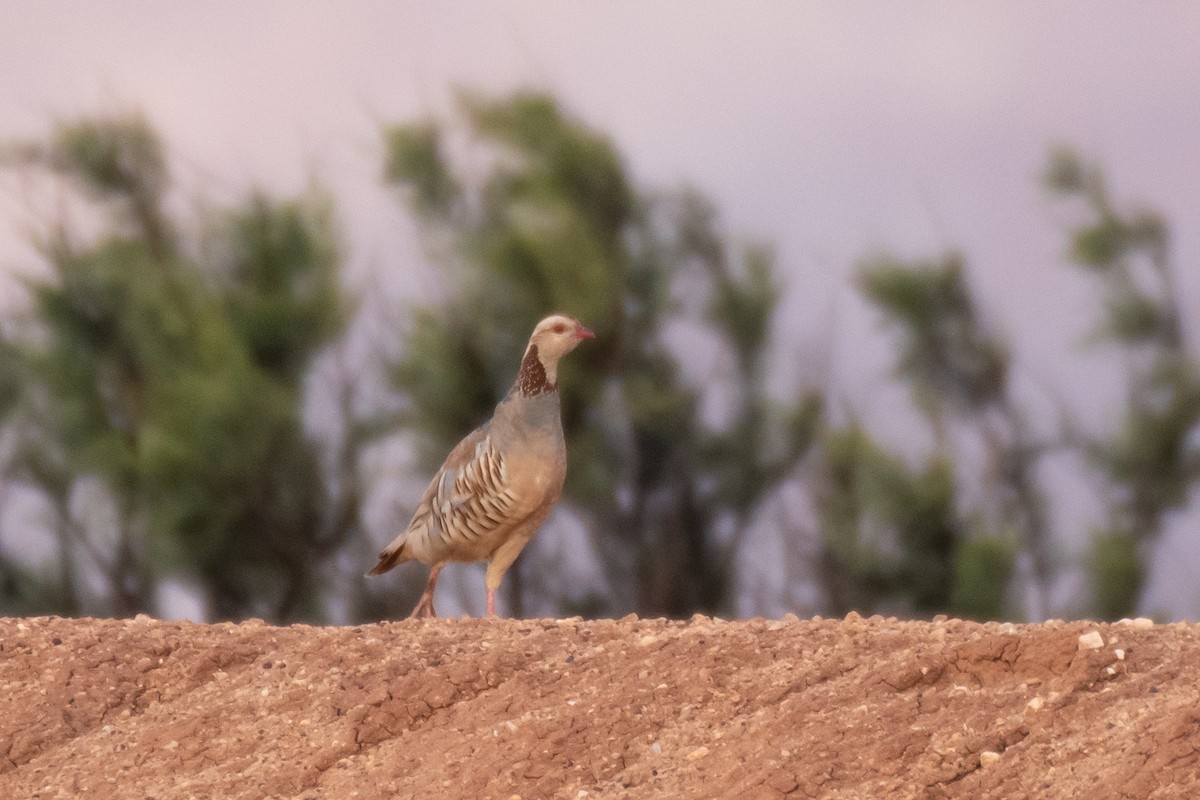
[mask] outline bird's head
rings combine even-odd
[[[594,333],[571,316],[555,313],[539,322],[531,335],[517,380],[517,390],[528,396],[537,394],[548,389],[553,390],[557,388],[557,365],[560,358],[573,350],[584,339],[595,338]]]
[[[547,366],[573,350],[585,339],[595,338],[595,334],[573,317],[561,314],[554,314],[540,321],[535,328],[529,340],[529,346],[536,346],[539,358]]]

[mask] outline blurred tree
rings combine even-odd
[[[452,124],[423,122],[387,128],[386,180],[401,188],[440,256],[446,301],[413,308],[392,378],[407,401],[407,422],[419,435],[425,466],[432,469],[456,439],[486,417],[507,386],[533,324],[552,309],[573,313],[595,329],[599,339],[575,355],[561,387],[571,463],[565,497],[588,524],[612,594],[606,599],[578,597],[566,586],[558,594],[562,610],[634,610],[675,616],[731,610],[734,554],[763,499],[787,477],[814,437],[821,405],[816,393],[779,403],[768,398],[765,363],[779,294],[769,252],[761,247],[731,248],[718,231],[712,207],[694,191],[658,195],[635,187],[609,139],[566,114],[547,95],[520,93],[500,100],[463,96]],[[670,334],[718,348],[733,365],[721,381],[693,374],[667,341]],[[510,586],[509,608],[520,614],[529,574],[518,561]],[[700,406],[718,391],[730,410],[721,422],[708,422]],[[453,146],[468,136],[474,149],[468,165]]]
[[[1194,438],[1200,419],[1200,366],[1185,341],[1166,224],[1158,214],[1148,210],[1120,211],[1111,200],[1102,171],[1067,148],[1052,151],[1044,178],[1051,192],[1077,204],[1083,218],[1070,232],[1072,262],[1100,282],[1105,308],[1092,341],[1116,344],[1126,354],[1129,366],[1126,409],[1120,427],[1107,438],[1096,439],[1085,433],[1073,433],[1088,456],[1115,488],[1107,525],[1095,532],[1090,560],[1092,597],[1095,613],[1107,618],[1134,615],[1144,586],[1150,550],[1161,534],[1168,514],[1186,504],[1190,488],[1200,476],[1200,455]]]
[[[329,205],[317,194],[281,203],[256,192],[242,207],[214,212],[190,239],[163,202],[170,183],[163,147],[145,120],[137,115],[62,124],[47,142],[18,143],[7,149],[8,164],[50,171],[90,203],[87,211],[99,222],[99,234],[89,240],[65,217],[51,221],[37,243],[45,262],[44,276],[26,280],[30,300],[27,318],[4,330],[0,399],[14,439],[6,473],[39,493],[54,515],[59,568],[57,606],[65,611],[103,611],[123,615],[151,608],[159,581],[169,575],[193,576],[207,589],[212,613],[222,618],[257,613],[281,619],[316,615],[318,560],[350,535],[353,516],[335,514],[317,450],[304,431],[300,407],[308,364],[343,330],[348,308],[337,281],[338,253]],[[85,603],[77,591],[80,570],[102,574],[107,597]]]
[[[1020,542],[1032,563],[1035,618],[1041,618],[1046,608],[1044,597],[1053,575],[1044,496],[1039,488],[1035,470],[1046,445],[1033,441],[1025,416],[1011,395],[1009,350],[988,330],[967,287],[961,255],[951,253],[939,261],[907,264],[885,257],[866,263],[859,271],[858,284],[864,296],[881,311],[886,322],[898,335],[898,375],[908,383],[916,403],[931,424],[940,460],[963,469],[966,461],[956,454],[951,428],[955,421],[965,422],[980,438],[987,458],[982,492],[973,525],[961,526],[966,539],[956,553],[952,571],[963,571],[954,581],[952,609],[978,617],[997,617],[1004,613],[1007,584],[1014,571],[1015,542]]]
[[[927,615],[952,609],[956,598],[956,571],[967,534],[955,508],[956,488],[952,464],[935,456],[922,469],[914,469],[881,447],[860,423],[854,422],[825,430],[804,470],[815,511],[819,543],[815,573],[830,612],[841,616],[853,609],[863,613],[881,610]]]

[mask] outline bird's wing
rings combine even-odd
[[[463,439],[451,452],[429,485],[408,528],[409,536],[427,537],[428,545],[434,550],[474,549],[476,545],[483,546],[491,533],[511,521],[517,498],[513,491],[503,455],[493,445],[488,426],[484,426]]]

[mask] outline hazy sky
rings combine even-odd
[[[1185,2],[872,3],[534,2],[61,2],[0,0],[0,138],[44,134],[54,119],[92,112],[141,108],[164,136],[186,191],[222,196],[253,183],[294,191],[314,175],[336,192],[356,269],[370,265],[422,286],[420,255],[398,205],[379,185],[378,123],[448,112],[453,86],[501,92],[529,86],[551,90],[575,113],[611,133],[644,186],[694,184],[714,197],[729,232],[773,241],[789,286],[784,347],[800,355],[828,348],[837,383],[878,419],[897,394],[879,391],[888,370],[889,347],[846,282],[856,260],[881,249],[916,257],[961,248],[991,316],[1013,339],[1031,403],[1043,385],[1084,398],[1079,407],[1104,430],[1118,398],[1111,361],[1078,353],[1094,304],[1078,276],[1061,266],[1063,215],[1036,184],[1049,144],[1067,142],[1106,165],[1116,197],[1152,205],[1167,214],[1188,309],[1200,293],[1200,214],[1200,4]],[[12,226],[0,218],[0,269],[12,270],[26,259]],[[1196,558],[1194,537],[1178,537],[1168,548]],[[1200,607],[1200,590],[1192,588],[1185,607]]]

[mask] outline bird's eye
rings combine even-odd
[[[566,328],[564,324],[561,323],[554,325],[552,329],[555,334],[561,334],[565,332]]]

